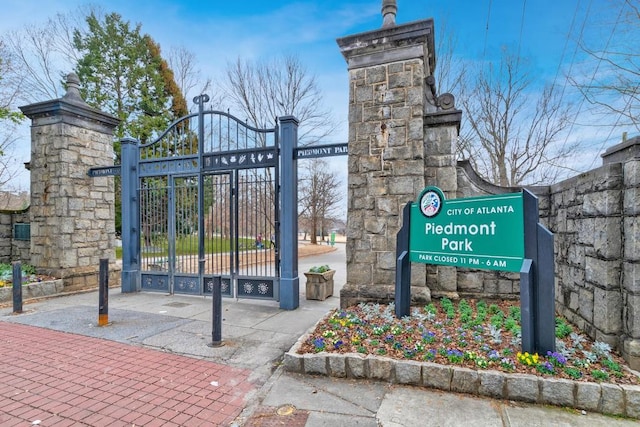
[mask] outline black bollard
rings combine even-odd
[[[222,312],[221,280],[221,276],[214,276],[213,280],[212,293],[212,341],[210,344],[211,347],[218,347],[223,345],[221,334]]]
[[[22,279],[21,262],[12,262],[12,278],[13,282],[12,286],[13,298],[13,313],[22,313]]]
[[[108,259],[100,259],[99,274],[99,311],[98,326],[105,326],[109,324],[108,317]]]

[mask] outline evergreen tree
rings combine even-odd
[[[160,53],[160,47],[147,35],[142,35],[140,23],[132,28],[128,21],[123,21],[120,15],[116,13],[106,14],[102,20],[92,13],[87,18],[88,30],[85,34],[77,30],[74,35],[75,47],[83,54],[78,62],[76,71],[81,81],[83,96],[87,103],[119,118],[121,122],[115,132],[116,138],[130,136],[144,143],[152,139],[154,135],[166,129],[173,120],[187,113],[186,102],[177,88],[173,75]],[[119,154],[119,147],[115,147],[117,157]]]
[[[173,73],[161,55],[160,46],[154,42],[149,35],[141,34],[141,24],[133,27],[118,14],[113,13],[98,17],[94,12],[86,17],[88,29],[85,33],[77,29],[74,33],[74,45],[82,53],[75,70],[81,81],[83,99],[89,104],[122,120],[115,131],[114,149],[117,164],[120,156],[120,139],[128,135],[143,143],[149,142],[166,129],[172,121],[188,113],[186,102],[175,81]],[[120,186],[116,183],[116,230],[121,231],[121,206],[119,194]],[[161,156],[170,154],[161,149],[155,155]]]

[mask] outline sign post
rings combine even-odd
[[[527,190],[517,193],[447,200],[438,187],[427,187],[420,194],[415,203],[408,203],[404,210],[403,225],[397,236],[396,307],[396,317],[409,315],[410,265],[408,261],[439,265],[513,272],[519,272],[521,277],[522,351],[535,352],[555,351],[555,317],[553,235],[538,222],[538,199]]]

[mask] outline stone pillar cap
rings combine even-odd
[[[80,93],[80,81],[78,75],[72,72],[67,75],[66,83],[67,85],[67,91],[65,95],[64,95],[62,99],[68,101],[74,102],[78,102],[86,104],[82,97]]]

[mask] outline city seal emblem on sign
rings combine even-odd
[[[432,218],[438,215],[442,208],[444,196],[438,189],[432,187],[425,189],[421,195],[419,201],[420,210],[423,215],[428,218]]]

